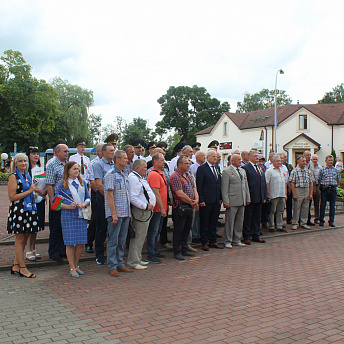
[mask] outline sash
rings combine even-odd
[[[33,193],[30,193],[30,194],[24,197],[23,201],[24,207],[24,211],[28,211],[32,212],[33,210],[37,210],[36,203],[33,196]],[[24,192],[28,190],[32,184],[32,180],[28,172],[25,172],[25,173],[27,180],[25,179],[18,169],[16,169],[16,173],[21,181],[23,188],[23,190]]]
[[[85,198],[85,187],[81,185],[78,182],[78,191],[72,184],[73,180],[69,179],[68,178],[69,189],[72,195],[73,200],[77,203],[81,204]],[[77,217],[82,218],[83,218],[82,210],[79,208],[78,207],[79,216]]]

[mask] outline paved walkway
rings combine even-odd
[[[198,252],[197,257],[178,263],[169,252],[161,265],[150,265],[147,270],[124,274],[117,278],[108,276],[106,266],[97,266],[92,262],[86,262],[81,266],[87,273],[78,279],[72,279],[68,274],[67,266],[50,267],[33,269],[38,277],[31,280],[11,275],[7,272],[0,272],[0,343],[104,343],[215,343],[300,343],[344,343],[344,278],[343,229],[331,229],[319,232],[309,232],[305,235],[291,235],[269,238],[265,244],[254,243],[248,247],[219,250],[212,249],[208,252]]]

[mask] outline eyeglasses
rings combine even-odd
[[[67,153],[69,152],[69,150],[65,150],[62,152]]]
[[[38,147],[34,146],[29,146],[29,149],[38,149]]]

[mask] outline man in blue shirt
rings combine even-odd
[[[97,264],[104,264],[104,244],[106,236],[107,224],[105,216],[104,189],[104,178],[107,172],[113,169],[114,165],[113,158],[115,153],[115,149],[112,143],[108,143],[103,145],[102,149],[103,155],[102,159],[101,159],[93,165],[93,170],[96,188],[97,188],[97,225],[96,229],[95,242],[96,260]]]

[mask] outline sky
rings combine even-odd
[[[230,103],[231,111],[235,112],[237,102],[242,101],[245,92],[254,93],[264,88],[274,89],[277,70],[282,69],[286,73],[277,77],[277,88],[285,90],[295,103],[314,104],[327,92],[344,81],[342,16],[344,9],[344,1],[291,0],[287,1],[215,0],[176,0],[172,1],[156,0],[102,0],[94,1],[82,0],[48,0],[0,0],[0,54],[9,49],[20,51],[31,66],[33,77],[49,81],[56,76],[94,92],[94,104],[89,113],[102,114],[104,124],[111,123],[116,116],[121,116],[128,122],[139,116],[147,120],[151,128],[160,120],[160,106],[156,101],[172,86],[204,86],[211,96]]]

